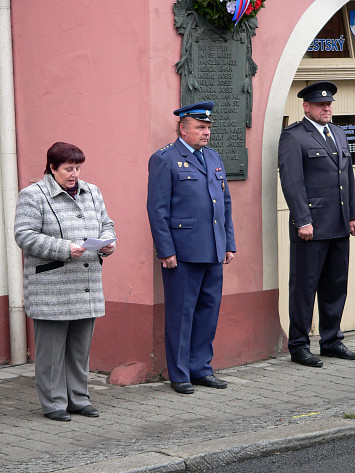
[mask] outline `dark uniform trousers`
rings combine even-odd
[[[216,330],[222,292],[223,274],[223,263],[189,263],[178,261],[177,267],[173,269],[162,268],[165,300],[165,333],[166,353],[170,380],[174,382],[188,382],[192,379],[202,377],[214,373],[210,364],[213,357],[213,349],[212,344]]]
[[[290,317],[289,350],[291,354],[302,348],[310,346],[309,334],[311,327],[315,297],[316,291],[318,296],[320,344],[322,348],[329,349],[335,348],[344,337],[340,329],[340,324],[346,298],[349,260],[349,237],[343,238],[290,242],[290,288],[289,311]]]

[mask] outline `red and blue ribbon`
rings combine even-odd
[[[234,21],[236,25],[242,16],[245,12],[249,5],[250,1],[251,0],[237,0],[235,12],[233,17],[232,21]],[[238,5],[239,3],[239,7]]]

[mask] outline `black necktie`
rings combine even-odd
[[[197,158],[200,164],[201,164],[205,171],[206,171],[206,166],[204,158],[201,152],[196,150],[193,153]]]
[[[323,134],[324,132],[326,142],[333,155],[337,155],[337,150],[334,142],[330,134],[329,128],[325,126],[323,130]]]

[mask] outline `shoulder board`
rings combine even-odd
[[[161,155],[165,153],[167,151],[174,148],[174,143],[171,143],[161,148],[159,148],[161,149],[157,152]]]
[[[216,150],[210,147],[206,146],[204,147],[214,152],[218,152]]]
[[[300,121],[296,121],[298,122],[295,122],[284,128],[284,130],[288,130],[296,127],[302,124],[302,122]]]

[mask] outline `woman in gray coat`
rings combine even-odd
[[[48,152],[44,179],[23,189],[18,196],[15,223],[15,240],[24,253],[24,290],[26,315],[34,320],[34,328],[36,355],[36,386],[44,415],[52,420],[67,421],[71,419],[70,412],[95,418],[100,414],[90,403],[87,382],[89,366],[89,352],[96,318],[105,315],[105,304],[102,285],[102,258],[112,254],[115,248],[115,243],[107,244],[97,251],[87,250],[82,246],[84,241],[89,238],[106,240],[115,238],[114,223],[108,216],[100,190],[95,186],[79,179],[81,166],[85,159],[83,152],[74,145],[59,142],[52,145]]]

